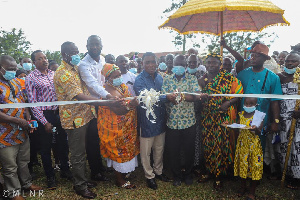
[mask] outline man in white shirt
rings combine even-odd
[[[136,96],[134,90],[133,91],[133,86],[135,81],[136,75],[129,71],[128,70],[128,59],[124,56],[123,55],[119,55],[116,59],[116,65],[120,68],[122,79],[123,77],[123,83],[127,85],[130,92],[132,96]]]
[[[99,98],[108,98],[106,99],[114,98],[103,87],[105,80],[104,76],[101,73],[101,71],[105,62],[104,58],[100,55],[102,48],[102,42],[100,37],[96,35],[92,35],[88,38],[86,47],[88,51],[87,55],[82,59],[79,65],[79,71],[81,78],[86,84],[88,89],[92,96]],[[91,179],[97,181],[109,181],[102,173],[106,169],[102,163],[102,159],[100,153],[100,144],[97,127],[97,121],[95,117],[91,122],[88,129],[86,137],[86,149],[87,157],[91,171]]]

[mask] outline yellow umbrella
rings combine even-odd
[[[200,33],[204,33],[217,35],[221,35],[221,40],[223,37],[223,33],[243,31],[260,31],[268,26],[279,25],[290,25],[290,23],[283,17],[284,11],[268,0],[190,0],[176,11],[173,15],[170,16],[168,20],[159,27],[159,29],[166,28],[172,29],[182,34]],[[221,46],[221,55],[223,50]]]

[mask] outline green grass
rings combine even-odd
[[[115,184],[114,173],[105,173],[112,180],[109,182],[98,182],[98,187],[91,189],[98,195],[96,199],[136,199],[140,200],[149,199],[216,199],[220,200],[243,199],[246,197],[240,198],[237,197],[236,192],[240,184],[240,182],[236,180],[225,180],[223,190],[218,192],[213,189],[213,180],[206,183],[198,184],[195,177],[194,180],[194,184],[190,186],[186,186],[183,182],[182,186],[176,187],[172,186],[172,183],[167,183],[157,180],[158,188],[156,191],[147,188],[142,167],[140,165],[133,174],[137,177],[130,182],[138,186],[133,190],[129,190],[118,188]],[[280,187],[280,181],[270,181],[264,177],[257,189],[257,199],[272,200],[282,200],[280,199],[293,200],[300,199],[300,190],[296,191]],[[43,197],[28,197],[25,199],[33,199],[60,200],[64,199],[69,200],[78,200],[83,198],[75,194],[72,188],[72,183],[64,179],[60,179],[59,173],[56,173],[58,184],[58,188],[55,190],[49,190],[45,189],[43,192]],[[32,182],[45,188],[46,188],[46,181],[42,167],[35,167],[35,171],[38,175],[38,179]],[[28,196],[30,194],[24,193]]]

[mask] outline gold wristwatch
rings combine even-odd
[[[274,120],[276,124],[279,124],[280,120],[279,122],[279,119],[276,119]]]

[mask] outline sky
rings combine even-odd
[[[39,49],[44,50],[59,51],[62,43],[66,41],[73,41],[78,47],[80,52],[86,52],[86,41],[89,35],[98,35],[102,38],[103,48],[102,53],[106,54],[110,53],[116,56],[134,51],[139,52],[144,52],[148,51],[157,52],[175,51],[177,50],[172,42],[173,38],[168,30],[159,30],[158,27],[166,20],[163,10],[171,5],[172,0],[86,0],[82,1],[74,0],[0,0],[0,17],[1,21],[0,25],[2,29],[9,30],[12,28],[21,28],[25,33],[26,38],[32,43],[31,50]],[[298,11],[300,4],[300,0],[270,0],[276,5],[285,10],[284,16],[291,24],[291,26],[280,26],[270,27],[264,30],[270,33],[274,32],[279,36],[271,46],[270,52],[276,50],[281,51],[285,50],[289,51],[291,46],[300,43],[299,35],[300,31],[300,12]]]

